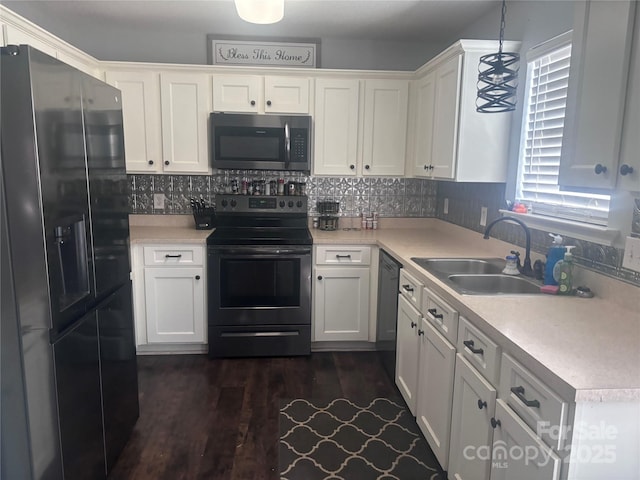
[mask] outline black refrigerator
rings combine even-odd
[[[0,474],[1,478],[88,480],[105,478],[130,436],[138,416],[138,393],[130,273],[128,213],[128,188],[125,170],[120,91],[28,46],[8,46],[0,49],[1,113],[1,167],[0,242],[2,285],[1,353],[1,453]]]

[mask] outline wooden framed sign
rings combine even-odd
[[[319,68],[319,57],[320,43],[319,39],[280,39],[268,38],[248,39],[244,37],[224,37],[216,35],[207,35],[208,64],[217,65],[285,67]]]

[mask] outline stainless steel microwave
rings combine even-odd
[[[294,116],[214,113],[210,114],[210,132],[212,167],[220,169],[273,170],[299,171],[310,172],[311,162],[311,116]]]

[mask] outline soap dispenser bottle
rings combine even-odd
[[[554,277],[554,267],[559,261],[563,260],[566,249],[562,244],[563,240],[562,236],[549,233],[549,236],[553,237],[553,242],[547,253],[547,259],[543,281],[544,285],[556,285],[558,284]]]
[[[554,277],[557,282],[559,287],[558,294],[563,295],[569,295],[573,294],[573,286],[572,288],[573,281],[572,277],[573,261],[573,256],[571,253],[572,246],[566,246],[567,251],[564,255],[564,259],[558,262],[557,263],[554,268]]]

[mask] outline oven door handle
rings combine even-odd
[[[276,247],[269,248],[265,247],[253,247],[244,249],[236,248],[217,248],[212,251],[223,254],[232,255],[260,256],[293,255],[304,255],[311,254],[311,248],[298,248]]]

